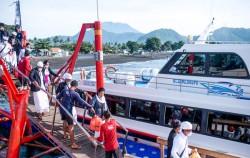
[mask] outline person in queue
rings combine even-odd
[[[31,47],[30,43],[26,43],[26,46],[22,49],[21,50],[18,57],[18,61],[21,61],[22,58],[24,58],[24,54],[26,50],[30,51],[31,53]],[[35,58],[31,55],[30,53],[30,58]]]
[[[66,88],[61,91],[57,97],[58,100],[62,100],[61,101],[62,106],[71,114],[72,118],[73,116],[73,112],[74,102],[76,101],[78,102],[80,106],[85,106],[90,109],[91,109],[91,106],[84,101],[79,95],[79,94],[75,92],[75,90],[78,86],[78,82],[75,80],[73,80],[70,84],[70,88]],[[76,144],[75,141],[74,136],[74,132],[73,119],[66,113],[62,107],[60,107],[61,118],[63,121],[63,130],[64,136],[62,136],[66,139],[68,136],[66,132],[67,132],[67,126],[69,132],[71,143],[71,148],[74,149],[80,149],[81,147]]]
[[[51,76],[58,77],[58,75],[52,71],[50,67],[49,66],[49,62],[50,61],[46,60],[42,63],[44,64],[43,70],[42,70],[45,75],[45,82],[46,90],[51,93],[52,92],[52,88],[50,88],[51,86],[51,78],[50,78]]]
[[[185,121],[181,123],[181,132],[174,138],[173,145],[171,152],[171,156],[174,158],[189,158],[189,154],[191,154],[196,151],[195,150],[188,147],[188,136],[189,138],[192,134],[192,124],[189,122]]]
[[[70,84],[72,80],[72,75],[68,73],[66,73],[63,75],[63,79],[64,81],[59,84],[56,90],[56,94],[58,95],[63,89],[71,87],[70,86]]]
[[[116,121],[115,119],[111,119],[111,113],[108,111],[104,111],[103,114],[103,118],[105,121],[105,122],[101,127],[100,136],[97,140],[100,142],[104,142],[105,156],[105,158],[111,158],[113,157],[118,158],[120,157],[119,152],[119,146],[117,138],[117,128]]]
[[[36,68],[32,69],[29,75],[29,78],[31,82],[31,90],[33,93],[34,101],[37,113],[38,113],[38,117],[41,121],[43,119],[42,117],[44,116],[44,112],[49,112],[49,101],[47,95],[44,91],[45,91],[45,85],[44,74],[42,71],[43,66],[43,62],[41,61],[39,61]]]
[[[31,69],[32,66],[31,66],[29,58],[30,56],[30,52],[27,50],[26,50],[24,55],[26,56],[20,60],[19,64],[18,65],[18,70],[20,70],[24,75],[29,76]],[[27,89],[28,87],[28,83],[29,81],[23,76],[19,73],[18,74],[18,78],[21,84],[21,89]]]
[[[100,88],[99,87],[98,92],[92,99],[90,104],[93,108],[95,111],[95,115],[99,116],[101,119],[103,115],[103,112],[108,110],[108,108],[105,97],[105,90],[104,88]]]
[[[171,124],[173,128],[169,134],[168,139],[168,147],[167,154],[167,158],[171,158],[171,151],[173,146],[173,142],[174,138],[178,135],[179,131],[180,131],[181,121],[176,119],[173,119]]]
[[[90,110],[89,113],[90,116],[93,117],[96,115],[101,118],[103,118],[103,115],[104,111],[108,111],[108,108],[105,97],[104,94],[105,96],[105,90],[104,88],[100,88],[99,87],[98,92],[92,99],[90,104],[94,110]],[[94,136],[96,138],[98,138],[100,136],[100,132],[95,131]],[[95,113],[92,112],[94,111]]]
[[[3,42],[3,38],[4,36],[9,38],[10,34],[9,31],[6,30],[5,27],[4,23],[0,23],[0,42]],[[8,40],[7,39],[7,41],[8,41]]]

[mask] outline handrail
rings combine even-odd
[[[122,125],[117,121],[116,120],[117,124],[119,124],[121,128],[125,131],[126,134],[125,135],[123,146],[122,155],[125,155],[127,152],[126,145],[128,134],[128,130]]]

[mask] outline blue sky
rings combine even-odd
[[[153,30],[161,28],[168,28],[176,30],[179,33],[186,36],[190,34],[197,35],[201,33],[212,19],[212,17],[215,17],[214,29],[226,26],[229,27],[239,27],[250,28],[250,0],[99,0],[99,13],[100,21],[109,21],[126,23],[145,34]],[[32,38],[36,37],[41,38],[58,35],[73,35],[80,31],[81,24],[85,22],[93,22],[97,20],[96,9],[96,0],[20,0],[21,6],[23,29],[27,31],[28,38]],[[0,0],[0,21],[9,24],[13,24],[15,16],[15,6],[8,6],[16,0]]]

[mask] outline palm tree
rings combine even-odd
[[[53,38],[54,46],[56,46],[56,45],[59,41],[59,40],[58,36],[56,36]]]

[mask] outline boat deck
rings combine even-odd
[[[82,149],[71,149],[71,145],[69,137],[66,139],[63,138],[63,122],[62,122],[60,114],[59,109],[57,109],[56,113],[54,129],[53,136],[59,141],[76,157],[83,158],[81,157],[88,158],[93,158],[96,154],[96,158],[101,158],[105,157],[105,152],[103,148],[97,147],[96,151],[95,153],[95,149],[92,145],[92,142],[88,140],[88,137],[82,132],[78,126],[73,126],[75,127],[74,131],[76,144],[80,145]],[[33,97],[30,98],[27,110],[27,114],[30,116],[42,126],[49,132],[51,132],[55,106],[50,106],[50,112],[45,113],[45,116],[44,116],[42,121],[37,118],[37,114],[35,111],[35,107],[33,103],[30,103],[33,101]]]

